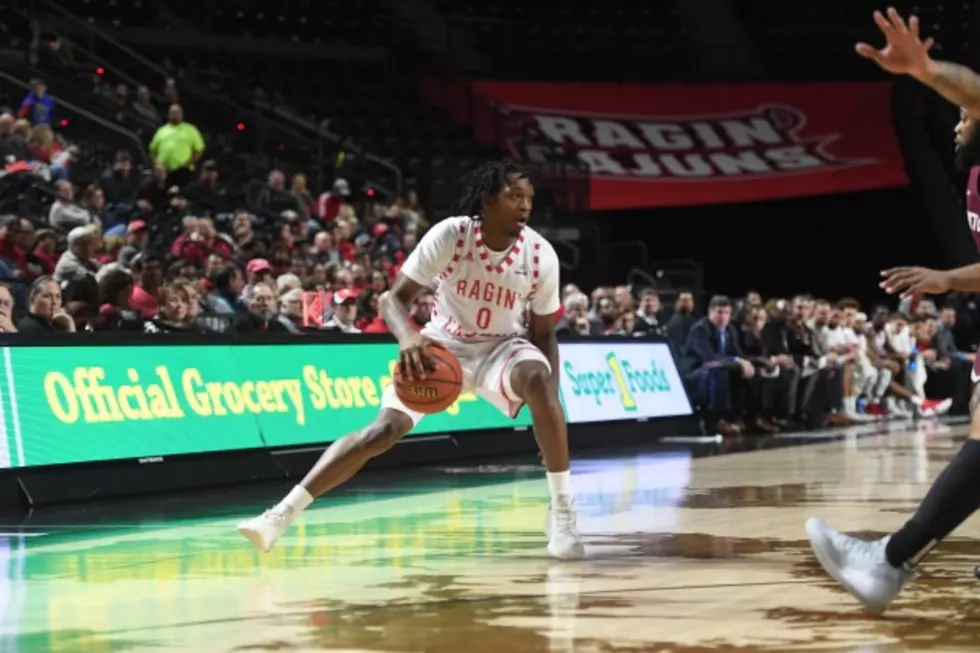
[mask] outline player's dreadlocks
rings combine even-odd
[[[481,216],[484,198],[488,196],[496,196],[508,183],[508,175],[516,174],[519,178],[528,177],[527,172],[515,163],[508,161],[491,161],[486,163],[464,176],[461,181],[464,185],[464,192],[457,209],[461,215]]]

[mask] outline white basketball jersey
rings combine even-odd
[[[403,265],[401,272],[418,283],[436,288],[436,306],[428,328],[445,337],[475,342],[524,336],[527,332],[526,313],[528,307],[536,315],[551,315],[559,310],[559,263],[553,248],[545,239],[532,229],[525,227],[510,249],[503,252],[491,251],[484,245],[481,222],[470,217],[450,217],[436,224],[425,235]]]

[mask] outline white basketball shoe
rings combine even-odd
[[[561,495],[549,505],[548,519],[545,531],[548,538],[548,551],[552,557],[562,560],[576,560],[584,557],[584,547],[577,529],[577,515],[573,497],[566,495]]]
[[[292,522],[294,518],[294,510],[288,506],[278,506],[264,512],[258,516],[240,523],[237,528],[239,532],[252,542],[255,547],[266,553],[271,550],[279,538]]]
[[[805,525],[814,554],[826,572],[838,582],[863,605],[867,612],[877,615],[883,613],[910,579],[914,577],[914,572],[895,568],[888,563],[885,554],[888,537],[872,541],[863,541],[838,532],[817,518],[809,518]]]

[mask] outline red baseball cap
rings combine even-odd
[[[130,222],[127,228],[127,233],[134,233],[138,231],[145,230],[149,227],[146,222],[142,220],[135,220]]]

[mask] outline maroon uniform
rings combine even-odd
[[[970,231],[979,252],[980,250],[980,187],[977,186],[980,181],[980,166],[973,166],[970,170],[969,180],[967,190],[966,202],[968,223]],[[974,382],[980,381],[980,355],[976,359],[973,367],[972,378]]]

